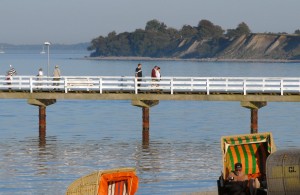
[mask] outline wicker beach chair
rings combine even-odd
[[[66,195],[134,195],[138,188],[138,177],[136,176],[136,172],[134,168],[116,168],[118,169],[113,169],[100,171],[96,171],[80,178],[76,180],[67,187]]]
[[[218,191],[220,195],[226,194],[226,180],[229,174],[234,168],[234,164],[238,162],[242,163],[243,167],[242,168],[243,172],[248,175],[249,181],[255,182],[259,182],[260,187],[259,187],[261,191],[266,191],[266,161],[268,156],[276,150],[272,135],[271,133],[258,133],[256,134],[250,134],[227,136],[223,136],[221,139],[221,145],[223,165],[223,170],[221,175],[218,181]]]

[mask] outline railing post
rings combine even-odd
[[[33,88],[32,77],[30,77],[29,82],[30,89],[30,93],[33,93]]]
[[[171,94],[173,94],[174,87],[173,84],[174,86],[174,81],[172,77],[170,81],[170,86]]]
[[[228,81],[229,83],[228,78],[225,79],[226,84],[225,87],[225,91],[228,91]]]
[[[246,80],[244,78],[243,83],[243,92],[245,96],[246,94]]]
[[[281,90],[280,88],[281,92],[281,95],[283,95],[283,79],[281,79],[280,86]]]
[[[195,79],[191,78],[191,91],[193,91],[193,84],[194,80]]]
[[[137,78],[135,76],[134,81],[134,87],[135,93],[136,95],[138,91],[137,88]]]
[[[102,87],[102,77],[100,77],[99,82],[99,91],[101,95],[103,91],[101,90],[103,90]]]
[[[66,94],[68,91],[68,85],[67,87],[68,83],[67,78],[65,78],[64,81],[64,89]]]
[[[22,80],[20,76],[19,78],[19,89],[21,89],[21,80]]]
[[[207,77],[206,81],[207,95],[209,95],[209,79]]]

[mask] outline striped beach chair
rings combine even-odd
[[[249,180],[253,179],[254,181],[256,178],[260,181],[266,181],[266,161],[268,156],[276,150],[272,135],[271,133],[258,133],[256,134],[248,134],[228,136],[223,136],[221,139],[221,145],[223,165],[223,169],[222,174],[218,183],[219,194],[223,194],[219,192],[222,191],[220,181],[221,180],[225,181],[228,176],[230,172],[234,170],[234,164],[238,162],[242,163],[243,167],[242,168],[243,172],[248,175]]]
[[[96,171],[90,174],[84,176],[76,180],[71,184],[67,187],[66,195],[134,195],[138,188],[138,177],[136,176],[136,172],[134,168],[116,168],[118,169],[113,169],[100,171]]]

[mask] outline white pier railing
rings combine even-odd
[[[32,93],[39,91],[45,92],[52,91],[67,93],[74,91],[93,91],[101,94],[108,91],[130,91],[136,94],[146,91],[160,91],[171,94],[183,92],[187,92],[204,93],[208,95],[212,93],[239,93],[244,95],[256,93],[274,93],[282,95],[286,93],[300,94],[300,78],[280,77],[197,77],[163,77],[160,81],[154,80],[150,77],[143,77],[141,81],[138,81],[137,78],[129,76],[64,76],[56,80],[52,77],[22,76],[14,76],[11,80],[7,80],[6,76],[0,76],[0,90],[25,91]]]

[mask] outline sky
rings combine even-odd
[[[144,29],[147,22],[154,19],[164,23],[169,27],[175,28],[179,30],[185,25],[197,26],[199,22],[204,19],[212,22],[213,24],[221,26],[224,30],[231,29],[235,29],[241,22],[245,22],[253,33],[274,32],[282,32],[291,33],[300,28],[300,0],[0,0],[0,43],[19,44],[42,44],[47,41],[58,44],[72,44],[86,42],[90,42],[91,40],[100,36],[107,36],[108,33],[114,31],[117,33],[128,32],[133,32],[137,29]]]

